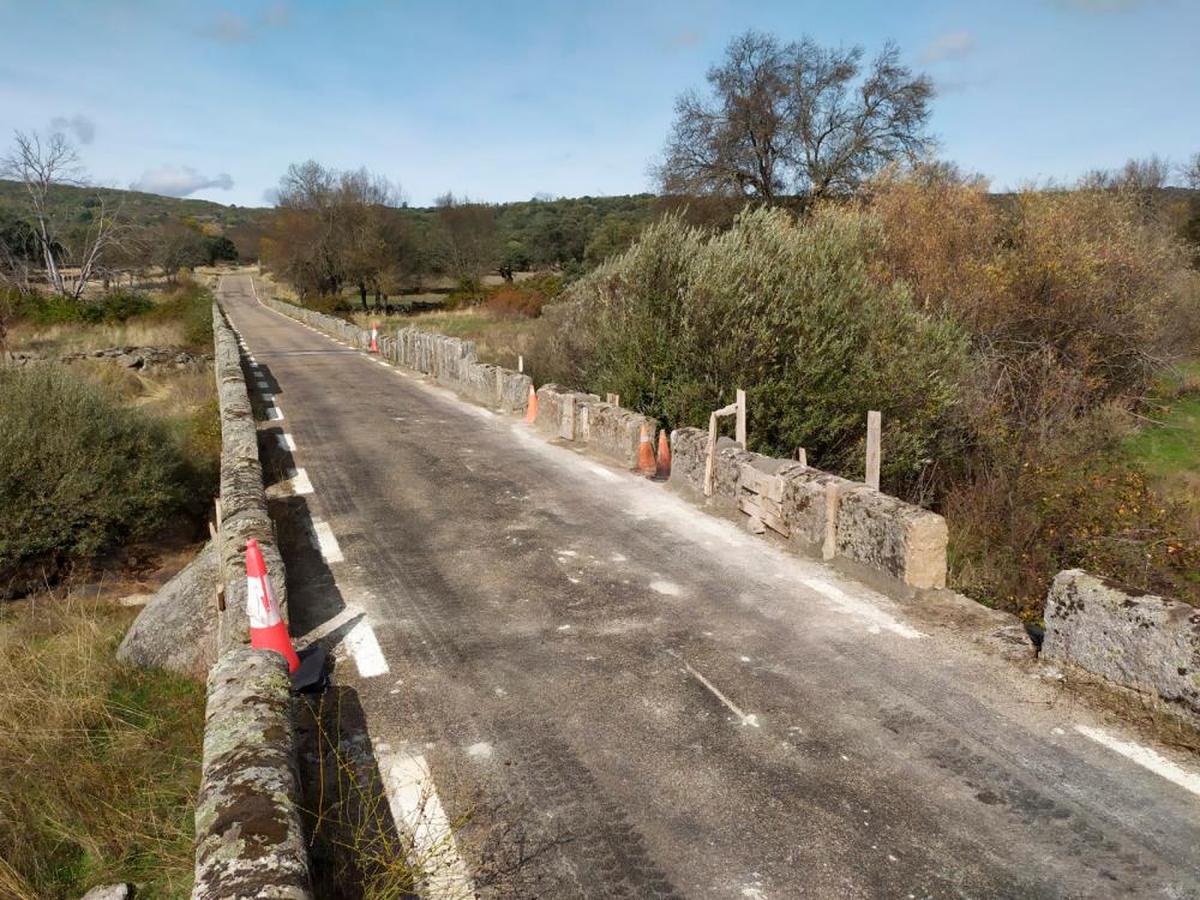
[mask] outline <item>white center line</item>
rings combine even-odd
[[[1122,740],[1100,729],[1077,725],[1076,730],[1085,736],[1194,794],[1200,797],[1200,775],[1186,770],[1167,759],[1152,749],[1135,743]]]
[[[413,861],[425,872],[425,883],[419,894],[437,900],[460,900],[475,896],[475,891],[469,871],[458,850],[448,817],[437,793],[433,777],[425,757],[414,750],[393,751],[386,743],[377,743],[374,748],[394,821],[408,831],[413,843]]]

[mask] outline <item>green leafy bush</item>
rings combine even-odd
[[[47,295],[30,292],[22,295],[16,307],[16,318],[42,326],[75,322],[90,324],[107,324],[123,322],[146,313],[155,308],[153,302],[143,294],[126,290],[118,290],[106,293],[95,299],[77,300],[59,295]]]
[[[880,409],[888,426],[885,474],[894,490],[910,491],[920,480],[927,461],[947,454],[957,439],[954,414],[967,352],[966,335],[951,322],[919,311],[903,283],[883,284],[871,277],[870,259],[881,234],[877,221],[859,211],[827,208],[798,223],[785,211],[761,209],[741,214],[729,230],[717,234],[687,226],[671,216],[648,227],[633,246],[569,288],[549,344],[534,353],[553,369],[545,375],[600,393],[618,392],[626,404],[657,417],[669,426],[706,426],[710,411],[731,401],[738,386],[748,391],[750,449],[786,456],[802,445],[816,465],[849,473],[861,468],[867,409]]]
[[[212,296],[209,290],[185,278],[177,284],[162,303],[152,305],[145,315],[146,320],[157,321],[182,320],[184,327],[184,341],[189,348],[203,352],[210,352],[213,344],[212,317]]]
[[[176,444],[164,427],[132,409],[123,408],[99,389],[49,365],[35,368],[0,370],[0,505],[0,596],[20,591],[27,581],[39,582],[41,573],[54,574],[73,562],[89,559],[124,540],[147,536],[186,502],[188,470]]]

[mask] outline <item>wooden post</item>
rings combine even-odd
[[[825,534],[822,549],[822,558],[830,561],[836,554],[836,542],[837,522],[840,501],[838,484],[834,481],[828,481],[825,486]]]
[[[518,357],[517,372],[523,374],[524,368],[523,355],[519,354]]]
[[[704,494],[707,498],[712,496],[715,470],[715,459],[717,432],[717,415],[714,411],[710,416],[704,480]]]
[[[797,450],[797,459],[800,465],[806,468],[808,467],[807,460],[806,449],[800,446]]]
[[[877,411],[869,411],[867,418],[867,437],[866,450],[865,481],[867,485],[875,490],[879,490],[880,484],[881,455],[881,413]]]
[[[619,406],[620,399],[619,394],[613,393],[607,393],[606,398],[606,402],[611,405],[615,406]]]
[[[736,403],[737,407],[736,414],[735,439],[739,444],[743,450],[747,450],[746,419],[746,396],[744,390],[738,388],[736,394]]]

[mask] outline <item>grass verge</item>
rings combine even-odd
[[[136,611],[68,596],[46,596],[0,608],[0,757],[0,896],[20,898],[76,898],[94,885],[128,880],[137,884],[139,898],[183,898],[190,893],[193,861],[193,806],[199,778],[204,708],[204,686],[182,677],[120,665],[113,651]]]

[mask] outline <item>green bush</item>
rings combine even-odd
[[[190,280],[182,280],[167,296],[164,302],[152,306],[144,318],[159,321],[181,320],[184,325],[184,341],[189,348],[203,352],[210,352],[213,345],[212,316],[212,296],[209,290]]]
[[[52,575],[73,562],[91,558],[125,540],[147,536],[186,502],[188,471],[178,447],[164,427],[134,410],[123,408],[101,390],[49,365],[35,368],[0,370],[0,514],[0,596],[20,591],[31,575],[35,584],[43,572]]]
[[[730,230],[715,235],[670,217],[648,227],[629,250],[600,267],[567,290],[568,303],[546,312],[560,317],[550,345],[536,353],[554,370],[544,374],[598,393],[619,392],[625,404],[657,417],[669,426],[706,426],[710,411],[731,402],[738,386],[748,393],[750,449],[789,456],[802,445],[816,465],[849,473],[861,472],[867,410],[881,409],[887,429],[885,474],[893,490],[912,492],[929,461],[947,455],[956,441],[954,410],[967,353],[966,337],[955,325],[917,310],[904,284],[881,284],[871,277],[869,261],[881,235],[877,222],[861,212],[828,208],[798,223],[785,211],[761,209],[741,214]]]
[[[34,293],[22,294],[16,308],[16,317],[42,326],[75,322],[90,324],[107,324],[124,322],[131,318],[143,315],[154,309],[154,303],[143,294],[127,290],[119,290],[106,293],[95,299],[77,300],[59,295],[45,295]]]

